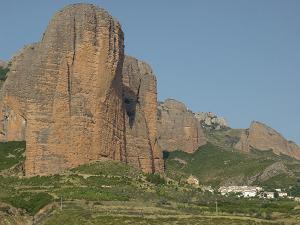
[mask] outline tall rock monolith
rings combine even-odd
[[[59,172],[66,168],[74,167],[103,157],[126,162],[125,131],[125,115],[123,103],[122,75],[123,55],[123,34],[120,24],[104,10],[89,4],[75,4],[66,7],[56,13],[50,22],[40,42],[27,46],[12,59],[10,71],[1,92],[1,140],[5,141],[26,139],[26,152],[25,171],[26,175],[45,175]]]

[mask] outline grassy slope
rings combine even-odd
[[[54,211],[45,217],[43,224],[58,224],[58,222],[65,224],[114,224],[118,223],[139,224],[181,224],[219,224],[220,220],[225,224],[270,224],[265,220],[260,220],[255,218],[267,218],[277,213],[288,214],[293,217],[300,213],[293,201],[265,201],[230,198],[202,193],[195,188],[174,182],[167,184],[154,176],[150,176],[122,163],[110,161],[101,161],[82,166],[68,171],[60,175],[27,178],[14,176],[0,176],[0,201],[21,209],[29,216],[36,215],[39,210],[45,206],[55,204]],[[217,197],[219,204],[219,211],[225,218],[218,216],[211,218],[215,209],[215,201]],[[9,148],[12,153],[20,147],[17,143],[7,143],[6,150],[10,144],[14,146]],[[63,210],[59,211],[60,199],[63,198]],[[6,209],[0,207],[0,213],[6,213]],[[231,213],[239,213],[238,217]],[[237,159],[232,156],[231,160]],[[1,160],[6,162],[6,158]]]
[[[213,225],[266,225],[271,223],[263,221],[254,221],[250,219],[239,218],[221,217],[201,217],[196,215],[191,217],[185,216],[180,217],[176,216],[170,217],[166,216],[162,217],[149,217],[141,215],[140,216],[104,215],[92,216],[95,214],[91,211],[84,210],[80,210],[66,210],[62,212],[59,212],[47,220],[44,224],[51,225],[55,225],[60,224],[63,220],[65,225],[76,225],[83,224],[81,225],[90,224],[104,225],[115,224],[142,224],[147,225],[151,224],[154,225],[187,224],[193,225],[194,224],[200,224],[204,225],[208,224]],[[278,223],[272,223],[275,224],[280,224]]]
[[[8,169],[17,164],[25,159],[24,154],[25,146],[25,142],[11,142],[7,143],[0,143],[0,171],[6,169]]]
[[[206,137],[208,141],[209,142],[217,146],[223,147],[231,148],[238,142],[240,137],[243,130],[241,129],[237,129],[225,128],[227,129],[217,130],[212,130],[204,129],[204,132]]]

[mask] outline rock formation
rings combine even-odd
[[[199,113],[195,113],[195,117],[196,117],[203,127],[216,130],[220,130],[219,129],[228,127],[228,124],[224,117],[219,117],[213,113],[211,112],[197,112]]]
[[[134,58],[126,56],[124,61],[123,70],[124,100],[126,111],[126,145],[127,159],[129,163],[147,172],[163,171],[163,162],[161,154],[157,141],[157,101],[156,78],[149,65]]]
[[[84,4],[76,4],[67,7],[55,14],[48,26],[41,41],[35,44],[25,47],[12,61],[11,71],[3,87],[1,95],[1,111],[2,125],[1,140],[7,141],[26,138],[26,154],[25,169],[26,175],[42,175],[56,173],[66,168],[74,167],[84,163],[104,157],[122,161],[126,161],[125,154],[125,127],[122,92],[123,34],[120,25],[107,12],[92,5]]]
[[[4,61],[0,60],[0,68],[5,68],[7,65],[8,64]]]
[[[251,123],[250,128],[243,132],[239,141],[235,146],[236,149],[246,152],[249,152],[252,148],[260,150],[272,150],[275,154],[279,155],[281,154],[289,156],[300,160],[300,147],[294,143],[286,140],[283,136],[273,129],[263,124],[255,121]]]
[[[7,105],[2,105],[2,112],[0,112],[1,116],[1,128],[0,135],[1,141],[23,141],[25,140],[26,124],[26,120],[23,116],[19,114],[9,106]]]
[[[44,175],[57,173],[67,168],[75,167],[93,160],[107,158],[132,164],[146,172],[161,172],[163,168],[161,152],[157,144],[156,112],[157,106],[156,79],[151,69],[148,65],[130,57],[126,57],[123,68],[124,54],[123,33],[119,24],[104,10],[88,4],[75,4],[64,8],[53,17],[41,41],[22,49],[12,60],[11,70],[1,92],[1,127],[0,140],[4,141],[21,140],[26,140],[26,150],[25,171],[26,175]]]
[[[206,141],[201,125],[192,112],[188,110],[184,104],[175,100],[168,99],[163,102],[159,103],[158,108],[158,142],[162,150],[173,151],[177,150],[181,150],[185,152],[190,153],[194,152],[200,146],[205,145]]]

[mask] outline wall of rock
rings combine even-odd
[[[163,172],[163,162],[161,152],[157,142],[157,97],[156,78],[150,66],[147,64],[127,55],[124,61],[123,70],[124,100],[126,112],[126,149],[128,162],[136,167],[141,169],[146,172],[156,172],[154,171]]]
[[[188,110],[184,104],[178,101],[172,99],[168,99],[163,102],[160,102],[158,106],[158,142],[162,150],[170,151],[181,150],[188,153],[191,153],[198,149],[199,146],[206,144],[206,139],[201,125],[192,112]]]
[[[25,172],[27,176],[53,174],[91,161],[106,158],[131,164],[147,172],[163,172],[163,162],[161,152],[157,142],[157,120],[156,116],[157,102],[156,79],[149,65],[130,57],[126,57],[124,62],[124,51],[123,34],[120,24],[104,10],[89,4],[75,4],[66,7],[54,15],[47,28],[40,42],[26,47],[19,52],[12,60],[11,69],[1,91],[0,112],[0,141],[26,140],[26,149]]]
[[[43,175],[56,173],[66,168],[74,167],[92,160],[104,157],[122,161],[126,161],[125,154],[125,120],[123,107],[122,86],[123,42],[123,33],[119,23],[105,11],[89,4],[77,4],[68,6],[56,13],[50,22],[40,42],[26,47],[13,58],[10,72],[1,92],[1,121],[2,125],[1,140],[26,139],[26,154],[25,169],[26,175]]]

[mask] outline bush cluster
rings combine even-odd
[[[53,198],[52,196],[46,193],[41,192],[39,193],[23,192],[23,193],[12,196],[6,199],[6,201],[15,207],[23,209],[31,215],[32,215],[36,214],[39,210],[51,202],[52,202]]]
[[[4,68],[0,67],[0,80],[3,81],[6,79],[6,75],[9,71],[9,68],[8,67]]]
[[[152,183],[156,185],[164,185],[166,184],[166,180],[161,176],[158,174],[154,174],[156,173],[152,174],[150,173],[146,175],[146,179],[147,181]]]

